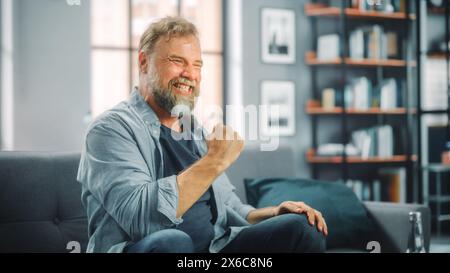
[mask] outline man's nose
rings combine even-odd
[[[200,72],[194,67],[191,65],[186,65],[183,71],[182,72],[181,76],[182,76],[190,80],[195,80],[197,83],[198,81]]]

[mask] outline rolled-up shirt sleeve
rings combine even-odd
[[[236,195],[235,191],[235,187],[231,184],[226,174],[224,173],[218,178],[220,179],[221,189],[222,198],[223,198],[225,204],[230,207],[236,212],[244,219],[246,220],[249,212],[256,209],[253,206],[246,204],[243,203],[240,198]]]
[[[214,182],[220,184],[220,192],[219,192],[222,197],[222,199],[226,205],[232,209],[240,216],[245,220],[247,220],[247,216],[250,211],[255,210],[253,206],[243,203],[240,199],[235,193],[236,189],[231,183],[228,177],[224,171]],[[207,139],[208,133],[203,127],[201,139]],[[205,150],[207,150],[207,146],[205,142],[198,142],[201,147],[202,145]]]
[[[81,163],[83,171],[78,173],[78,179],[91,193],[104,208],[130,236],[133,239],[141,238],[153,231],[150,223],[161,222],[169,225],[182,223],[181,218],[176,218],[176,214],[178,202],[178,187],[175,175],[159,179],[153,178],[147,165],[146,161],[143,157],[133,136],[126,127],[101,124],[94,127],[88,132]]]

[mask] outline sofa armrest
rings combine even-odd
[[[412,229],[409,220],[409,212],[416,211],[421,212],[425,247],[427,252],[429,251],[430,241],[431,217],[431,213],[429,207],[419,204],[405,204],[382,202],[363,202],[370,216],[376,223],[380,238],[381,250],[383,252],[406,252],[408,246],[408,242],[411,235]]]

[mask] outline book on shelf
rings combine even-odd
[[[406,12],[407,0],[392,0],[392,2],[394,6],[394,10],[400,12]]]
[[[317,59],[321,61],[326,61],[335,59],[340,57],[340,39],[338,34],[328,34],[326,35],[322,35],[318,37],[317,50]]]
[[[398,50],[398,41],[396,33],[392,31],[385,33],[382,26],[378,25],[374,25],[370,26],[365,26],[359,27],[352,31],[351,32],[349,38],[349,54],[351,59],[379,59],[398,58],[399,53]]]
[[[352,142],[358,151],[359,155],[363,158],[368,158],[370,155],[371,138],[368,131],[366,130],[359,130],[352,133]]]
[[[394,110],[401,107],[405,106],[404,98],[402,90],[404,90],[404,85],[405,85],[404,81],[399,79],[393,78],[387,78],[389,79],[382,80],[380,84],[376,87],[376,91],[374,92],[373,103],[377,103],[376,106],[381,108],[381,110]]]
[[[388,111],[389,110],[394,110],[402,106],[402,95],[400,91],[402,90],[402,83],[398,80],[394,78],[385,79],[378,85],[374,87],[369,79],[365,77],[351,79],[351,83],[345,86],[344,94],[345,98],[345,104],[346,108],[350,108],[358,110],[367,110],[372,107],[378,107],[382,110]]]
[[[396,80],[392,78],[383,81],[380,85],[380,106],[381,110],[392,110],[397,108],[398,106],[397,98],[398,98],[397,92],[398,90]]]
[[[382,142],[378,140],[377,128],[375,127],[366,129],[368,132],[370,143],[368,151],[368,155],[366,156],[367,158],[371,157],[378,156],[378,144]]]
[[[376,128],[376,135],[377,133],[376,139],[378,140],[377,147],[377,155],[378,157],[387,158],[393,157],[394,153],[394,140],[393,129],[392,127],[388,125],[383,125],[385,126],[380,126]]]
[[[387,59],[387,58],[383,49],[385,45],[384,40],[382,36],[384,35],[382,27],[379,25],[374,25],[368,28],[368,41],[367,58],[372,59]]]
[[[396,32],[390,31],[386,33],[386,45],[387,57],[390,58],[396,59],[400,58],[399,53],[399,42],[398,37]]]
[[[372,201],[374,201],[378,202],[382,201],[381,196],[381,183],[379,179],[375,179],[372,183]]]
[[[317,151],[317,155],[320,156],[341,156],[344,152],[344,145],[341,143],[326,143],[318,146]],[[358,156],[359,154],[358,150],[356,148],[353,144],[350,143],[345,145],[345,151],[346,155],[351,156]]]
[[[359,156],[363,159],[367,159],[372,157],[387,158],[392,158],[394,155],[394,133],[393,128],[389,125],[384,125],[365,129],[357,130],[351,133],[351,142],[346,144],[338,143],[327,143],[319,145],[316,152],[318,156],[341,156],[344,152],[344,148],[346,156]]]
[[[362,185],[362,181],[354,180],[347,180],[345,183],[345,185],[353,191],[358,198],[359,199],[362,201],[363,200]]]
[[[345,102],[346,108],[352,108],[360,110],[368,110],[371,105],[370,99],[371,101],[371,93],[372,85],[369,79],[365,77],[358,78],[352,79],[351,83],[345,87]]]
[[[396,12],[404,12],[406,9],[406,0],[352,0],[351,3],[351,7],[363,11],[378,11],[387,13]]]
[[[403,168],[384,168],[379,170],[379,177],[381,184],[381,199],[384,201],[394,202],[401,203],[406,203],[406,169],[402,167]]]
[[[355,148],[359,151],[359,155],[363,158],[376,157],[389,158],[393,157],[394,153],[394,137],[393,128],[389,125],[385,125],[381,126],[378,126],[366,129],[358,130],[352,132],[351,137],[352,143]]]
[[[373,179],[375,180],[366,181],[355,179],[349,179],[344,184],[352,190],[360,201],[392,202],[401,203],[406,203],[406,170],[402,167],[397,169],[385,169],[379,173],[379,178]]]
[[[350,33],[349,43],[350,51],[350,58],[355,59],[363,59],[364,57],[364,34],[362,30],[360,29],[356,29]]]
[[[327,88],[322,91],[322,107],[326,110],[330,110],[335,108],[336,106],[336,91],[332,88]]]
[[[371,104],[370,102],[372,85],[369,79],[365,77],[361,77],[359,78],[353,79],[353,93],[354,103],[353,108],[363,110],[367,110],[370,108]]]
[[[371,183],[367,181],[355,180],[347,180],[344,184],[348,187],[354,192],[358,199],[362,201],[370,201],[374,200],[373,190],[372,187]]]

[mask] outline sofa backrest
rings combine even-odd
[[[0,152],[0,252],[71,252],[70,245],[79,243],[81,252],[85,251],[88,239],[86,211],[81,202],[81,184],[75,180],[80,158],[80,153],[28,152]],[[266,152],[260,151],[259,146],[248,146],[242,153],[240,157],[226,172],[235,188],[237,195],[246,203],[246,197],[244,183],[244,178],[256,178],[294,175],[293,151],[286,147],[282,147],[272,152]]]
[[[81,203],[81,186],[76,180],[76,175],[80,158],[80,153],[9,152],[0,152],[0,252],[65,252],[78,251],[78,242],[81,252],[85,250],[88,238],[86,213]]]
[[[295,177],[295,166],[294,157],[292,149],[286,146],[281,146],[273,151],[261,151],[259,144],[251,146],[247,146],[236,161],[230,167],[226,172],[231,182],[236,187],[236,194],[240,197],[243,202],[247,202],[244,183],[244,179],[264,178],[273,177]]]

